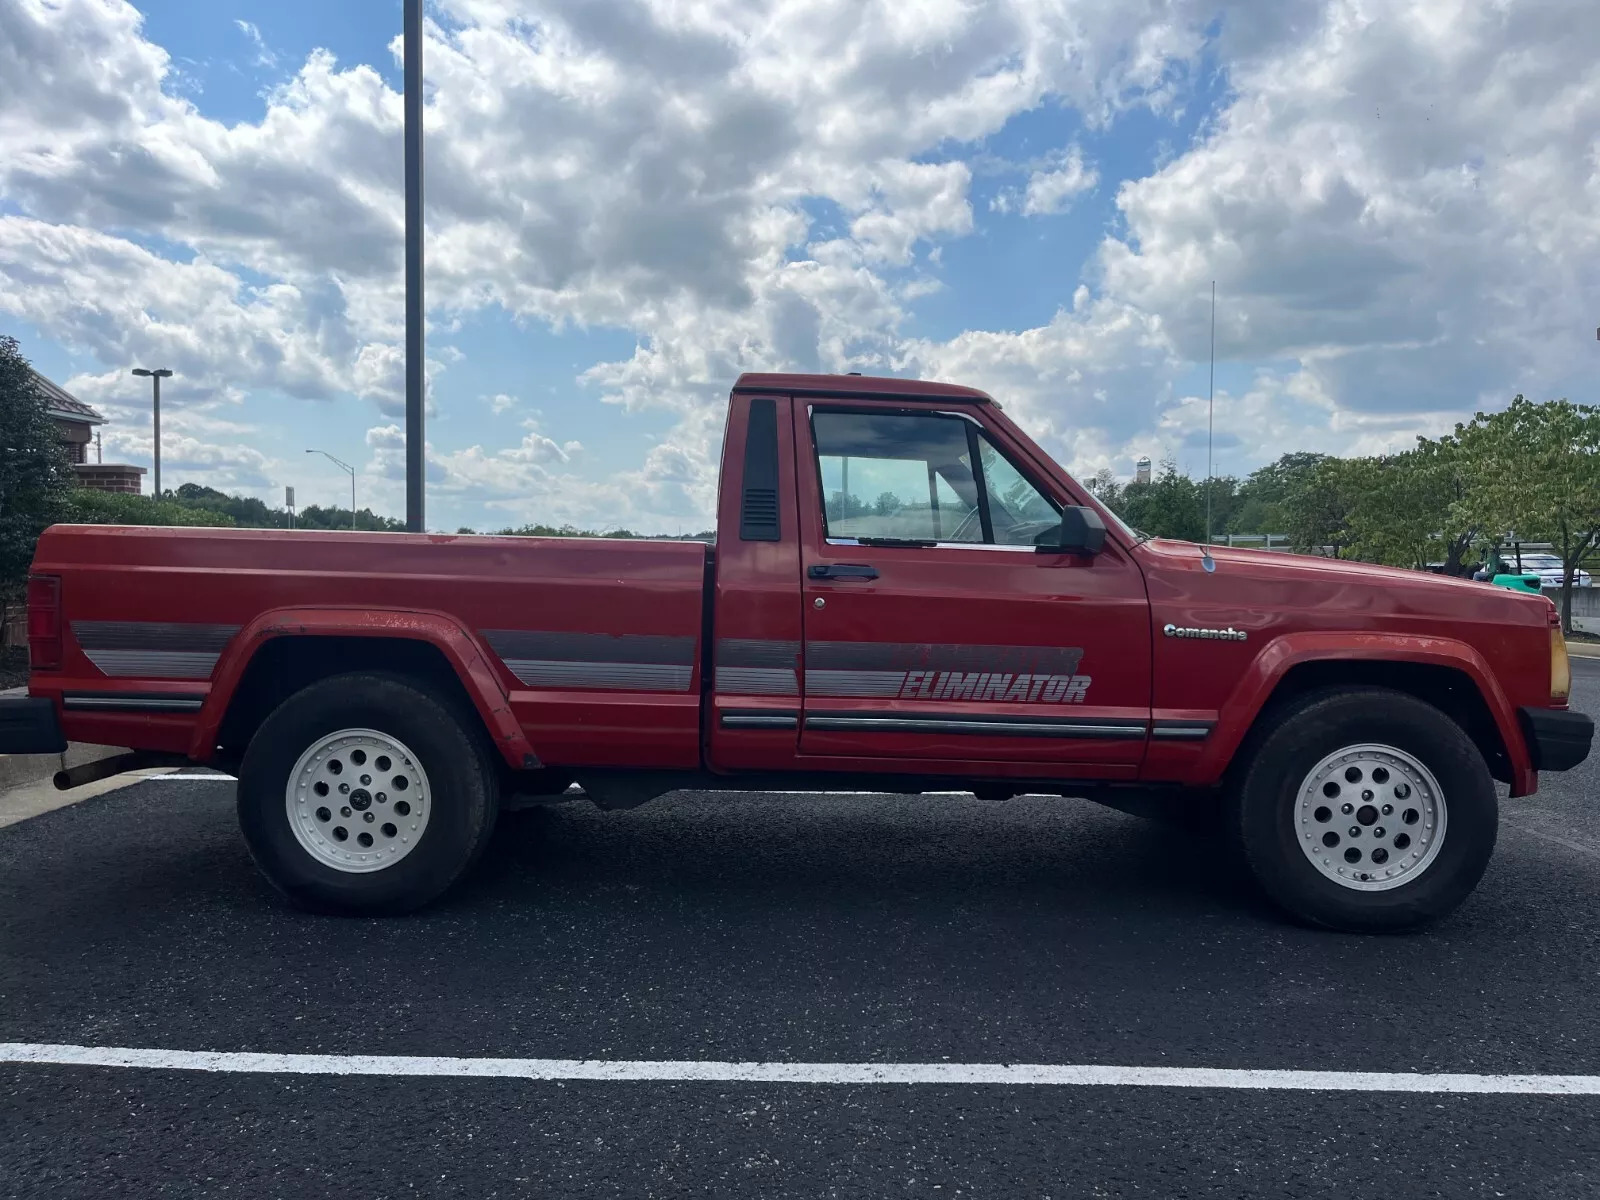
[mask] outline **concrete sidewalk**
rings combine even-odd
[[[124,748],[70,742],[65,753],[42,755],[0,755],[0,829],[43,812],[62,807],[136,781],[137,776],[121,775],[64,792],[54,789],[52,778],[57,771],[127,752]],[[0,690],[0,697],[26,695],[26,688]]]

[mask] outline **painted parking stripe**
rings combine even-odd
[[[813,1085],[893,1085],[1106,1086],[1216,1089],[1472,1094],[1600,1095],[1600,1075],[1417,1073],[1029,1064],[730,1062],[435,1057],[217,1052],[0,1042],[0,1063],[256,1074],[497,1078],[561,1081],[765,1083]]]

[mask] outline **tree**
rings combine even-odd
[[[1124,488],[1110,469],[1102,468],[1084,482],[1085,489],[1103,505],[1119,516],[1125,516]]]
[[[172,499],[157,499],[137,494],[78,489],[70,493],[66,506],[66,519],[77,524],[210,527],[233,527],[236,523],[229,515],[209,509],[189,506]]]
[[[1232,476],[1217,476],[1211,479],[1198,482],[1196,486],[1199,493],[1199,502],[1203,521],[1206,509],[1208,493],[1211,512],[1211,527],[1214,538],[1225,533],[1234,531],[1233,522],[1239,503],[1240,481]]]
[[[325,508],[317,505],[310,505],[300,511],[298,523],[298,528],[324,530],[348,530],[352,528],[351,511],[334,506]],[[395,532],[406,530],[404,521],[376,514],[369,508],[363,508],[356,511],[355,527],[361,531],[380,531]]]
[[[40,532],[61,518],[70,481],[70,470],[31,367],[14,338],[0,335],[0,632],[5,628],[17,606],[25,601],[26,577]]]
[[[1471,422],[1457,428],[1457,438],[1476,469],[1473,489],[1460,502],[1461,515],[1486,531],[1517,530],[1523,539],[1548,540],[1563,564],[1561,615],[1563,627],[1571,631],[1571,586],[1581,560],[1600,539],[1600,408],[1561,400],[1534,404],[1518,394],[1507,409],[1495,414],[1476,414]]]
[[[1161,465],[1161,473],[1149,483],[1132,482],[1124,487],[1122,493],[1124,509],[1121,514],[1130,525],[1154,536],[1193,541],[1203,540],[1204,534],[1203,492],[1191,479],[1178,473],[1175,462],[1166,459]]]
[[[1308,468],[1298,469],[1287,479],[1282,500],[1277,505],[1286,532],[1297,551],[1316,551],[1325,546],[1331,548],[1333,557],[1338,558],[1351,539],[1348,523],[1365,469],[1364,463],[1318,455]]]
[[[1415,449],[1398,454],[1350,461],[1352,502],[1347,522],[1354,557],[1398,566],[1421,567],[1440,560],[1445,574],[1462,575],[1471,549],[1480,536],[1479,524],[1463,504],[1477,470],[1468,452],[1454,435],[1437,440],[1419,438]]]
[[[1284,506],[1291,492],[1304,488],[1311,474],[1319,464],[1328,460],[1328,456],[1312,452],[1294,452],[1281,456],[1278,460],[1251,473],[1238,487],[1228,529],[1236,533],[1267,533],[1282,532],[1287,529],[1288,519]]]
[[[191,508],[204,509],[230,516],[235,525],[258,528],[286,528],[288,524],[288,513],[274,509],[258,498],[227,494],[215,489],[194,483],[186,483],[163,496]]]

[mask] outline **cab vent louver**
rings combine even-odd
[[[781,537],[778,498],[778,458],[776,404],[772,399],[758,398],[751,401],[744,457],[741,506],[740,538],[747,541],[779,541]]]

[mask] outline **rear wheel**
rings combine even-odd
[[[1409,929],[1451,913],[1477,884],[1492,854],[1497,832],[1497,800],[1484,758],[1460,727],[1437,709],[1409,695],[1376,687],[1309,695],[1278,714],[1256,747],[1239,787],[1230,799],[1229,825],[1254,876],[1272,899],[1303,921],[1329,928],[1360,932]]]
[[[270,881],[294,902],[316,909],[354,913],[400,913],[428,903],[454,883],[481,851],[492,828],[497,801],[496,774],[475,724],[450,702],[410,679],[374,674],[350,674],[322,680],[293,695],[268,717],[250,743],[241,767],[238,800],[240,823],[250,852]]]

